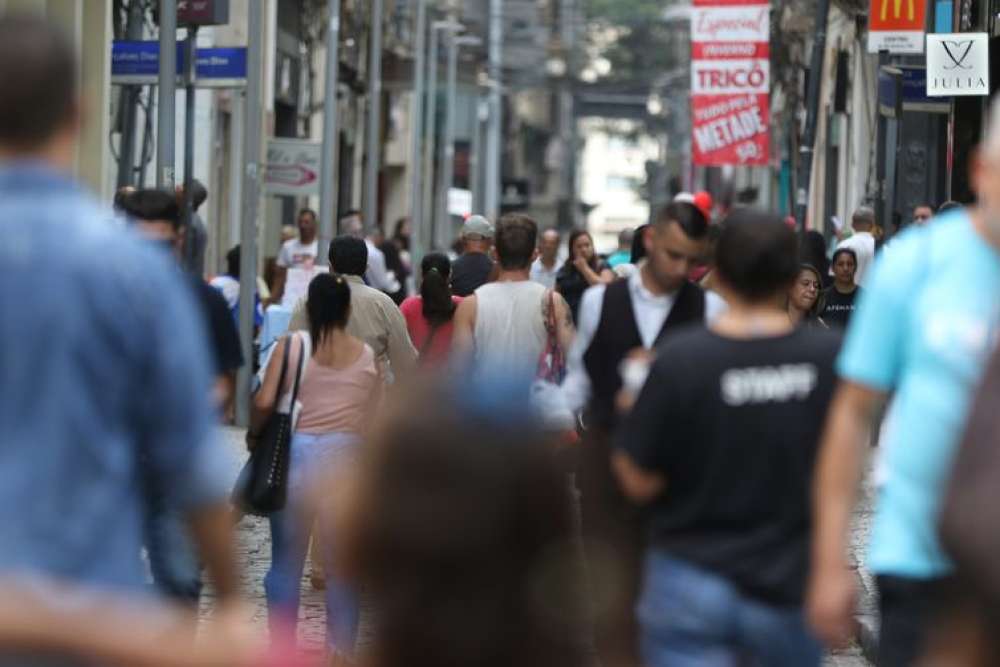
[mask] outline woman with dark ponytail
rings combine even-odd
[[[422,365],[439,365],[447,361],[450,351],[453,332],[453,319],[457,304],[461,302],[461,298],[452,295],[450,286],[451,264],[447,256],[441,253],[430,253],[424,257],[421,263],[422,282],[419,295],[407,298],[400,306],[413,344],[420,353],[420,361]]]

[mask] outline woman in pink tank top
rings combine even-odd
[[[312,527],[317,516],[325,579],[327,614],[327,646],[334,664],[346,664],[353,657],[359,614],[356,590],[333,576],[332,551],[335,540],[329,515],[337,501],[337,490],[326,486],[317,494],[320,482],[341,476],[355,457],[380,393],[381,384],[371,347],[344,331],[350,315],[350,289],[343,277],[320,273],[310,284],[307,305],[311,331],[286,337],[277,346],[256,399],[252,425],[262,424],[277,402],[278,396],[290,391],[295,372],[287,373],[286,387],[277,387],[284,346],[290,344],[289,369],[297,369],[303,352],[308,354],[298,396],[300,407],[291,446],[286,509],[269,517],[272,541],[272,565],[264,581],[272,636],[295,636],[302,575]]]

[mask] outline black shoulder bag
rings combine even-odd
[[[257,444],[240,474],[233,496],[234,504],[246,513],[263,516],[282,510],[285,506],[287,495],[287,481],[290,457],[290,446],[292,434],[292,422],[304,363],[305,346],[303,342],[301,359],[297,369],[288,412],[282,412],[276,408],[262,429]],[[285,383],[289,358],[289,351],[295,336],[290,336],[284,349],[278,387],[278,403]]]

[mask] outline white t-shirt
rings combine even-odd
[[[316,263],[318,252],[318,239],[308,244],[302,244],[300,239],[296,238],[285,242],[282,246],[276,261],[277,266],[285,268],[310,268]]]
[[[864,286],[865,275],[875,256],[875,240],[873,235],[868,232],[858,232],[838,244],[837,249],[846,248],[853,250],[857,257],[857,269],[855,277],[855,282],[860,286]]]
[[[546,267],[540,257],[533,262],[530,272],[530,278],[531,280],[544,286],[549,289],[554,289],[557,274],[561,264],[557,260],[550,269]]]

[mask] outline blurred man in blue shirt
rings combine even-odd
[[[844,642],[851,632],[854,580],[846,565],[848,524],[858,488],[863,447],[889,394],[894,394],[880,445],[877,506],[867,564],[878,580],[882,624],[879,645],[879,666],[914,665],[942,603],[942,590],[948,590],[954,567],[941,548],[936,526],[943,491],[970,404],[996,340],[1000,323],[1000,105],[993,110],[990,129],[970,172],[980,201],[975,207],[950,211],[929,224],[902,234],[875,265],[850,325],[837,368],[842,381],[831,408],[817,475],[816,520],[810,615],[815,630],[832,645]]]
[[[220,449],[212,444],[211,365],[203,330],[189,293],[172,274],[167,255],[107,222],[110,216],[72,181],[79,121],[75,57],[65,38],[39,18],[0,18],[0,228],[4,237],[0,247],[0,310],[0,470],[0,575],[44,576],[78,585],[136,593],[148,590],[140,555],[147,498],[152,491],[188,517],[202,555],[224,600],[232,600],[237,589]],[[21,656],[14,664],[38,664]]]

